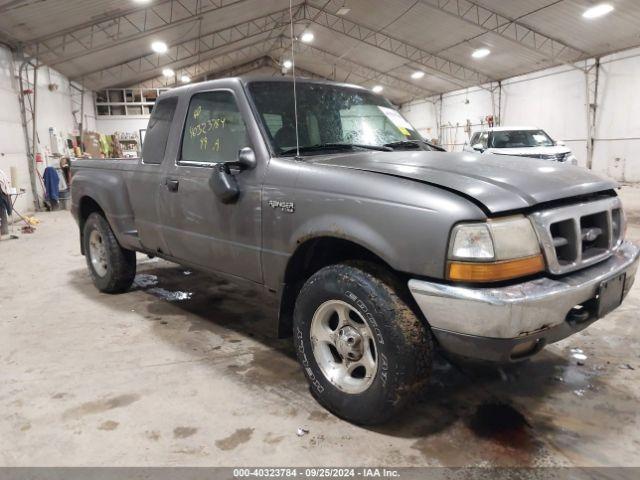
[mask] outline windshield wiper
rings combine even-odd
[[[384,146],[392,148],[399,147],[405,147],[420,148],[420,144],[419,146],[420,141],[418,140],[399,140],[401,141],[397,141],[384,144]]]
[[[403,147],[414,149],[421,149],[421,145],[425,145],[427,148],[427,150],[446,151],[445,149],[440,146],[431,143],[425,140],[402,140],[398,141],[384,144],[384,146],[392,148]]]
[[[393,149],[388,146],[384,146],[360,144],[329,143],[323,143],[310,146],[303,146],[299,147],[300,153],[315,152],[330,150],[353,150],[357,148],[380,151],[393,151]],[[280,151],[280,155],[288,155],[297,153],[297,149],[294,147]]]

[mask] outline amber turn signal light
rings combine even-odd
[[[508,280],[537,273],[545,269],[545,264],[542,254],[511,260],[500,261],[487,263],[482,262],[466,262],[450,261],[448,268],[448,279],[454,281],[477,282],[494,282]]]

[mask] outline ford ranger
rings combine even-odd
[[[514,362],[532,357],[547,345],[579,331],[619,306],[633,284],[640,249],[625,239],[625,217],[615,184],[579,167],[542,160],[443,152],[426,143],[412,126],[387,100],[361,87],[299,78],[294,98],[291,78],[225,78],[181,87],[160,96],[150,118],[140,160],[83,160],[73,163],[72,210],[80,229],[80,244],[95,286],[102,292],[117,293],[129,290],[136,272],[136,251],[262,287],[279,299],[278,329],[282,336],[291,336],[312,394],[328,410],[355,423],[370,424],[386,420],[427,388],[435,347],[449,354],[485,361]]]

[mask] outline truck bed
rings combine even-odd
[[[97,169],[112,170],[133,171],[140,162],[142,158],[134,158],[130,159],[85,159],[73,161],[73,168],[86,168]]]

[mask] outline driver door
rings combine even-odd
[[[221,272],[260,282],[262,278],[260,255],[261,227],[261,201],[260,166],[254,169],[235,172],[235,177],[241,192],[237,202],[226,204],[221,202],[210,186],[210,179],[216,165],[237,159],[239,150],[245,147],[251,147],[245,119],[239,107],[238,98],[231,89],[195,92],[181,110],[186,112],[181,142],[177,147],[176,161],[168,164],[161,186],[160,205],[163,221],[163,236],[171,257],[183,263],[214,272]]]

